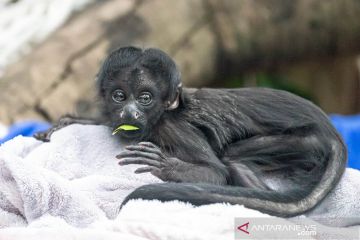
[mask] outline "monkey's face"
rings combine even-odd
[[[111,78],[103,80],[104,82],[104,98],[106,110],[108,116],[115,134],[126,140],[145,140],[165,110],[165,105],[168,88],[166,81],[162,80],[160,76],[156,76],[156,74],[152,73],[145,68],[133,67],[129,67],[110,74]]]

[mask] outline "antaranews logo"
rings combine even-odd
[[[248,222],[246,223],[241,225],[237,227],[237,229],[247,234],[251,234],[247,231],[249,227],[249,225],[251,223]]]
[[[303,240],[320,238],[321,239],[350,239],[359,240],[360,231],[356,228],[346,229],[346,231],[341,230],[340,232],[335,229],[331,234],[329,231],[330,227],[320,224],[320,223],[308,218],[291,219],[287,219],[272,217],[265,217],[261,218],[235,218],[234,231],[235,235],[235,239],[265,239],[269,240],[274,239],[286,239]],[[345,221],[350,219],[341,219],[337,218],[336,221]],[[329,237],[333,236],[333,238]]]
[[[313,239],[317,234],[317,229],[315,224],[299,224],[293,223],[285,219],[277,218],[254,218],[250,219],[240,218],[235,218],[235,239],[300,239],[298,240]]]

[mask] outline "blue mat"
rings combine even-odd
[[[35,135],[33,134],[38,132],[47,130],[51,125],[48,123],[36,121],[26,121],[22,122],[16,123],[9,127],[8,132],[8,133],[5,137],[0,139],[0,144],[1,144],[19,135],[26,136],[31,136]]]
[[[359,115],[347,116],[335,115],[331,115],[330,118],[334,125],[342,136],[347,146],[348,150],[348,167],[360,169],[360,113]],[[33,136],[34,133],[48,129],[51,125],[47,123],[43,122],[31,121],[27,121],[23,122],[20,122],[13,125],[9,128],[8,134],[4,138],[0,139],[0,144],[13,138],[18,135],[29,136]]]
[[[352,168],[360,169],[360,114],[358,115],[349,116],[335,115],[330,116],[332,122],[342,136],[347,146],[348,150],[348,166]]]

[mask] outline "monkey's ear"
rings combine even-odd
[[[180,104],[182,88],[182,83],[180,83],[177,87],[175,100],[171,103],[170,100],[167,105],[166,110],[173,110],[177,108],[178,108],[179,104]]]

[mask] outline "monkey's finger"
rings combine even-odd
[[[47,135],[48,134],[41,132],[34,134],[34,138],[41,141],[45,142],[49,142],[49,138],[48,140]]]
[[[125,150],[118,154],[116,157],[118,159],[129,157],[141,157],[148,158],[154,160],[161,160],[158,154],[151,153],[140,151],[135,150],[133,151],[128,150],[130,151]]]
[[[135,151],[139,151],[151,153],[158,154],[156,155],[162,156],[162,154],[161,150],[157,148],[153,148],[145,146],[139,145],[128,145],[130,146],[126,146],[125,149]]]
[[[43,132],[39,132],[35,134],[34,133],[34,137],[38,140],[45,142],[49,142],[50,140],[50,138],[52,134],[54,131],[51,129]]]
[[[141,173],[151,172],[157,169],[158,168],[152,167],[142,167],[137,169],[136,169],[134,173],[138,174]]]
[[[141,145],[153,148],[158,148],[158,146],[151,142],[140,142],[137,144]]]
[[[161,166],[160,162],[153,160],[148,159],[141,157],[136,157],[132,158],[123,158],[118,164],[122,166],[122,165],[135,164],[140,164],[147,165],[151,166],[158,167],[160,168]]]

